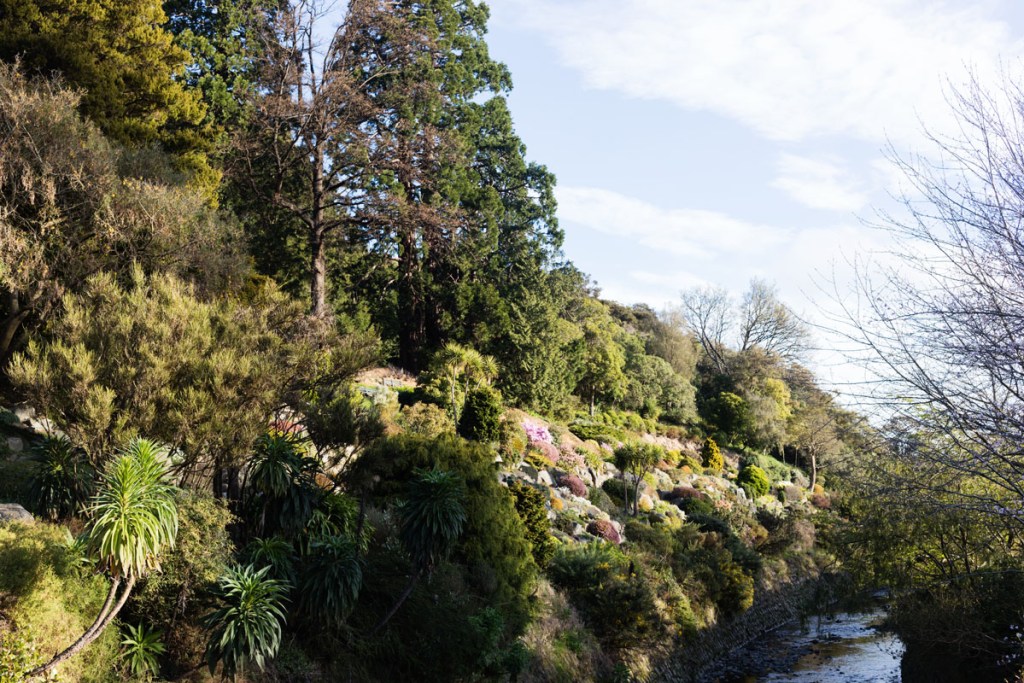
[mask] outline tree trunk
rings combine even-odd
[[[318,142],[313,144],[314,150],[314,161],[312,169],[311,245],[311,313],[315,318],[322,319],[328,315],[326,299],[326,234],[324,224],[324,154]]]
[[[411,594],[422,573],[418,568],[412,575],[407,586],[396,602],[382,619],[372,630],[368,635],[372,637],[383,628],[386,624],[394,615]]]
[[[322,319],[327,316],[326,291],[326,247],[324,235],[320,230],[314,230],[311,235],[311,283],[310,287],[311,303],[311,313],[314,318]]]
[[[123,607],[135,583],[135,577],[131,577],[126,585],[114,608],[109,608],[120,583],[120,579],[114,579],[106,600],[98,616],[91,626],[69,647],[55,656],[48,662],[26,673],[26,677],[30,678],[44,675],[58,665],[72,657],[95,640],[117,615]]]
[[[22,323],[29,313],[29,309],[21,307],[19,298],[15,292],[9,292],[7,296],[7,307],[6,316],[0,324],[0,362],[6,361],[9,355],[17,333]]]
[[[810,452],[811,468],[811,478],[810,487],[812,494],[816,484],[817,476],[817,472],[816,455],[813,450]]]

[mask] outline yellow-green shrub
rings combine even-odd
[[[62,650],[76,640],[92,623],[104,602],[109,586],[102,576],[78,572],[74,563],[74,558],[65,545],[65,533],[61,527],[39,523],[32,525],[13,524],[0,527],[0,604],[4,605],[4,612],[19,629],[31,634],[35,650],[42,659]],[[60,666],[61,680],[68,683],[108,681],[114,679],[113,666],[117,659],[118,637],[116,628],[109,628],[82,652]]]

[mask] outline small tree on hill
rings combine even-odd
[[[702,466],[711,471],[716,472],[720,472],[724,466],[724,460],[719,447],[715,440],[710,437],[706,438],[702,447]]]
[[[615,464],[623,473],[623,479],[627,472],[634,476],[633,491],[633,516],[639,513],[638,501],[639,488],[644,476],[649,473],[664,456],[664,451],[659,447],[653,444],[641,443],[623,445],[614,452]],[[626,490],[625,502],[627,510],[629,506],[628,486]]]
[[[178,527],[178,519],[174,487],[170,484],[166,449],[150,441],[135,438],[108,466],[103,476],[100,488],[89,510],[90,520],[87,532],[87,549],[98,561],[98,566],[111,576],[111,585],[107,598],[94,622],[77,641],[46,663],[28,672],[27,677],[42,676],[92,643],[120,612],[138,579],[159,568],[162,550],[174,545]]]
[[[486,385],[470,391],[466,399],[458,426],[458,433],[466,439],[483,442],[494,442],[500,438],[500,421],[502,413],[501,395],[494,389]]]

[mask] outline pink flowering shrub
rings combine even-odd
[[[548,460],[553,464],[558,462],[561,455],[559,450],[554,444],[541,441],[539,442],[532,442],[530,446],[538,451]]]
[[[557,462],[562,468],[572,471],[582,471],[587,465],[586,458],[583,454],[576,451],[573,447],[564,445],[559,450],[559,458]]]
[[[573,474],[567,474],[561,476],[558,481],[559,485],[568,488],[572,494],[578,497],[586,497],[588,492],[586,484],[577,476]]]
[[[551,434],[546,426],[525,420],[522,424],[527,436],[528,441],[532,444],[543,443],[552,444],[552,439]]]
[[[695,498],[702,499],[706,497],[692,486],[684,485],[674,487],[669,496],[670,499],[685,498],[683,499]]]
[[[594,520],[587,525],[586,531],[591,534],[612,543],[621,544],[621,537],[611,522],[607,520]]]

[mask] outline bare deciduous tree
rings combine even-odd
[[[788,307],[779,300],[775,286],[763,280],[753,279],[740,305],[739,314],[739,351],[746,351],[756,346],[787,359],[795,359],[806,349],[808,335],[807,329]]]
[[[1024,89],[1006,79],[998,92],[987,90],[974,79],[949,99],[959,126],[955,136],[929,134],[933,156],[893,157],[911,187],[902,202],[904,215],[882,214],[881,223],[902,245],[896,264],[870,273],[861,267],[856,300],[837,296],[843,312],[834,318],[837,330],[855,343],[855,356],[872,373],[864,394],[900,428],[902,442],[914,445],[894,452],[908,464],[906,484],[923,494],[938,493],[946,503],[1024,522],[1024,130]]]
[[[686,325],[697,338],[707,355],[720,371],[724,371],[726,363],[724,338],[729,327],[732,304],[727,291],[720,287],[702,286],[682,292],[681,311]]]
[[[735,350],[746,352],[756,347],[776,356],[789,360],[796,360],[806,348],[809,336],[806,327],[787,306],[779,300],[774,285],[754,278],[737,309],[726,290],[720,287],[703,286],[690,289],[682,293],[681,313],[689,330],[695,335],[708,356],[720,371],[725,371],[727,363],[728,338],[736,337]]]

